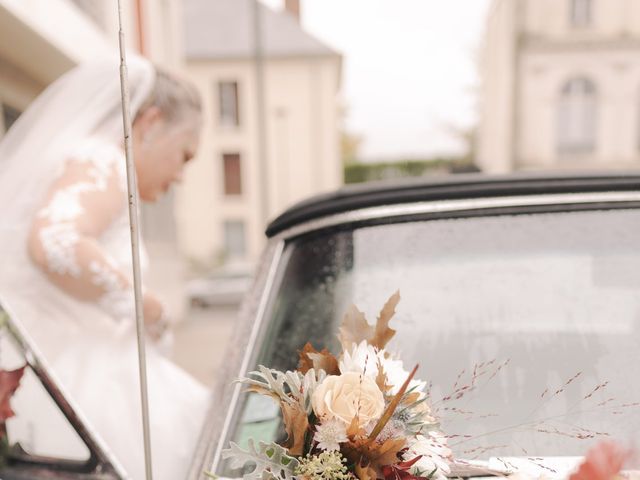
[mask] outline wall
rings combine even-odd
[[[522,168],[605,168],[637,166],[640,158],[640,58],[634,51],[606,50],[564,52],[530,51],[523,55],[522,60],[520,134],[519,156]],[[592,154],[578,155],[559,154],[556,147],[557,143],[556,133],[558,102],[561,90],[566,81],[575,76],[584,76],[596,83],[598,104],[597,111],[596,148]]]
[[[297,201],[319,192],[334,189],[340,185],[342,178],[339,152],[337,95],[340,64],[337,59],[302,59],[270,60],[265,67],[268,164],[268,175],[263,180],[257,158],[258,132],[255,74],[253,64],[247,60],[216,62],[189,62],[187,70],[202,92],[205,108],[204,132],[199,153],[187,170],[184,183],[177,196],[177,214],[180,247],[187,257],[202,263],[210,263],[220,259],[223,252],[223,220],[245,220],[249,263],[255,262],[263,248],[265,222],[261,215],[263,208],[262,187],[267,184],[268,214],[270,219]],[[237,81],[239,86],[240,129],[229,129],[218,125],[218,81]],[[223,190],[223,171],[221,153],[241,154],[243,193],[240,197],[225,196]]]
[[[513,156],[515,96],[515,59],[517,44],[517,0],[494,0],[488,17],[480,67],[481,81],[480,123],[478,133],[477,152],[475,161],[479,168],[488,173],[503,173],[512,170]]]
[[[636,167],[639,161],[640,98],[640,3],[635,0],[593,0],[592,23],[581,28],[571,24],[570,0],[495,0],[488,18],[481,74],[483,81],[481,119],[479,130],[477,163],[485,172],[498,173],[521,169],[589,169]],[[573,76],[586,76],[596,83],[598,91],[596,149],[592,154],[560,155],[557,148],[557,120],[558,102],[562,86]]]

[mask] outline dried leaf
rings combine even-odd
[[[399,291],[397,291],[388,300],[379,314],[375,328],[374,336],[370,339],[369,343],[379,349],[383,349],[395,334],[396,330],[392,329],[388,326],[391,319],[395,313],[395,309],[400,299]]]
[[[377,423],[369,436],[369,443],[373,442],[388,422],[395,411],[415,374],[418,368],[417,364],[409,375],[396,395],[392,400]]]
[[[358,344],[364,340],[368,340],[373,338],[375,331],[368,323],[363,313],[357,309],[356,305],[351,305],[344,316],[342,324],[339,330],[339,337],[343,350],[350,350],[354,343]]]
[[[303,454],[306,434],[309,426],[307,414],[297,402],[291,404],[282,402],[281,407],[285,429],[288,436],[287,440],[284,446],[288,449],[290,455],[298,456]]]
[[[358,344],[363,341],[366,341],[373,346],[379,349],[383,349],[396,332],[388,326],[389,322],[395,313],[395,309],[400,299],[400,294],[397,292],[391,296],[382,309],[378,317],[375,327],[370,326],[363,313],[357,309],[355,305],[350,306],[345,315],[341,326],[339,330],[339,337],[343,350],[350,350],[354,343]]]
[[[393,464],[398,462],[398,453],[405,448],[406,442],[404,438],[387,439],[382,445],[374,444],[375,446],[370,451],[368,456],[372,467],[381,467],[385,465]]]
[[[388,384],[388,379],[386,374],[384,370],[382,362],[378,359],[377,366],[378,372],[376,376],[376,381],[375,379],[377,385],[383,393],[383,394],[387,394],[391,389],[392,385]]]
[[[340,367],[338,367],[338,359],[330,352],[325,347],[321,352],[308,354],[309,358],[313,361],[313,367],[316,371],[320,370],[324,370],[327,375],[340,375]]]
[[[317,371],[322,370],[329,375],[336,375],[340,373],[337,359],[326,348],[321,351],[318,351],[308,342],[299,353],[300,359],[298,369],[301,373],[306,374],[309,370],[314,369]]]
[[[309,353],[308,356],[312,359],[315,370],[321,370],[325,371],[329,375],[339,375],[340,373],[338,362],[335,356],[332,355],[327,349],[323,349],[321,352],[315,353]]]
[[[376,442],[372,443],[365,441],[357,441],[344,445],[342,449],[344,456],[352,463],[366,465],[377,473],[381,472],[381,468],[385,465],[393,464],[398,462],[398,455],[406,446],[406,439],[402,438],[387,439],[382,445]]]
[[[359,480],[376,480],[377,476],[376,471],[368,465],[362,466],[360,462],[356,462],[355,467],[355,473]]]
[[[430,476],[418,476],[411,474],[410,470],[413,465],[423,457],[421,456],[415,456],[412,460],[405,462],[400,462],[393,464],[381,466],[381,470],[385,480],[429,480]]]
[[[357,439],[360,435],[361,428],[360,428],[359,424],[359,420],[358,415],[354,416],[351,422],[346,431],[348,437],[353,439]]]
[[[10,403],[10,399],[17,389],[24,372],[25,367],[24,366],[18,369],[10,371],[0,370],[0,425],[8,419],[16,415],[12,409]]]
[[[302,374],[306,374],[310,370],[313,368],[313,362],[311,358],[307,355],[312,352],[316,352],[315,348],[311,344],[310,342],[307,342],[299,353],[299,358],[298,369]]]
[[[403,404],[408,405],[412,405],[420,400],[421,396],[420,392],[414,392],[405,396],[405,397],[402,402]]]

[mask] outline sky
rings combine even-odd
[[[466,147],[455,132],[473,127],[477,122],[477,95],[479,83],[477,64],[490,0],[301,0],[303,26],[308,32],[343,54],[343,73],[341,97],[346,113],[344,121],[346,130],[363,138],[359,154],[365,160],[380,160],[463,154]],[[281,8],[283,0],[262,0],[272,8]]]

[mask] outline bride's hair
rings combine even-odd
[[[201,114],[202,104],[200,95],[196,87],[189,81],[165,70],[156,66],[155,69],[156,72],[154,84],[150,93],[139,109],[138,114],[153,106],[157,107],[165,116],[168,123],[174,124]]]

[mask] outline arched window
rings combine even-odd
[[[582,27],[590,25],[592,20],[592,0],[570,0],[571,4],[570,9],[571,21],[571,25],[575,27]]]
[[[595,84],[587,78],[578,77],[570,80],[563,86],[559,99],[557,125],[557,145],[559,153],[589,153],[594,150],[596,143],[597,107],[597,92]]]

